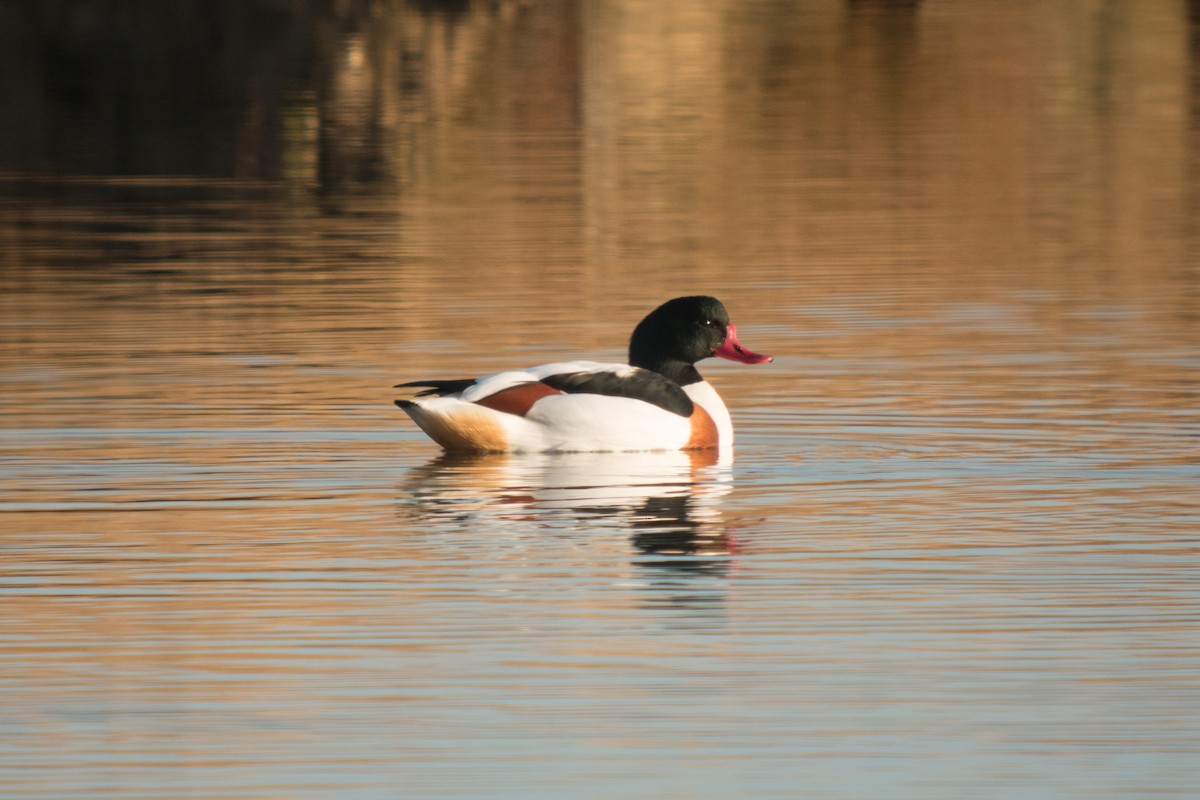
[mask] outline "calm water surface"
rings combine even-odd
[[[4,126],[0,151],[0,796],[42,798],[626,797],[647,798],[1194,798],[1200,785],[1200,168],[1200,48],[1187,3],[1162,1],[1015,8],[1010,3],[631,3],[379,6],[370,14],[259,9],[128,19],[87,9],[5,11],[3,95],[27,126]],[[464,376],[565,358],[620,359],[632,324],[666,297],[699,291],[724,299],[747,346],[777,355],[770,366],[713,363],[704,370],[732,408],[739,441],[731,461],[684,453],[444,457],[391,403],[394,382]]]

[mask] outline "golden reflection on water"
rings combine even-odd
[[[87,16],[88,3],[0,15],[1,86],[26,124],[0,130],[0,595],[1,794],[74,797],[337,796],[408,792],[416,796],[744,796],[927,797],[932,784],[955,796],[1189,797],[1194,789],[1198,418],[1197,33],[1186,3],[1045,4],[828,3],[505,3],[274,11]],[[723,298],[748,346],[778,354],[772,366],[705,365],[739,427],[736,460],[713,465],[693,455],[446,458],[392,407],[388,387],[403,379],[470,375],[565,358],[621,359],[631,325],[667,296],[705,291]],[[141,81],[139,58],[174,66]]]

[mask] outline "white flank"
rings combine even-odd
[[[591,394],[568,394],[547,397],[538,401],[526,419],[541,426],[542,442],[540,447],[518,448],[562,452],[584,452],[674,450],[684,447],[691,435],[690,420],[640,400]]]
[[[507,371],[483,377],[459,395],[421,399],[405,411],[433,438],[451,449],[467,440],[453,432],[461,423],[470,434],[469,442],[503,440],[503,449],[528,452],[624,452],[678,450],[686,446],[693,433],[690,420],[646,402],[630,398],[581,393],[553,395],[540,399],[525,418],[476,405],[474,402],[509,388],[557,374],[587,372],[611,372],[619,376],[631,375],[637,368],[621,364],[605,364],[588,361],[550,363],[524,370]],[[724,403],[710,384],[704,381],[683,387],[689,397],[707,411],[718,428],[720,450],[727,451],[733,440],[732,422]]]

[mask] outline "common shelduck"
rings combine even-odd
[[[516,371],[507,371],[476,379],[411,381],[396,386],[421,388],[413,398],[395,401],[432,439],[448,451],[497,452],[501,451],[588,452],[682,450],[731,447],[734,429],[725,403],[694,367],[696,362],[714,355],[752,365],[771,361],[773,357],[748,351],[739,342],[725,307],[713,297],[692,296],[672,299],[651,312],[635,327],[629,344],[629,365],[578,361],[554,363]]]

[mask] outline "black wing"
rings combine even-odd
[[[542,383],[565,393],[586,393],[630,398],[647,402],[683,417],[690,417],[694,409],[693,401],[679,385],[658,373],[643,369],[637,369],[621,374],[605,370],[556,374],[542,379]]]

